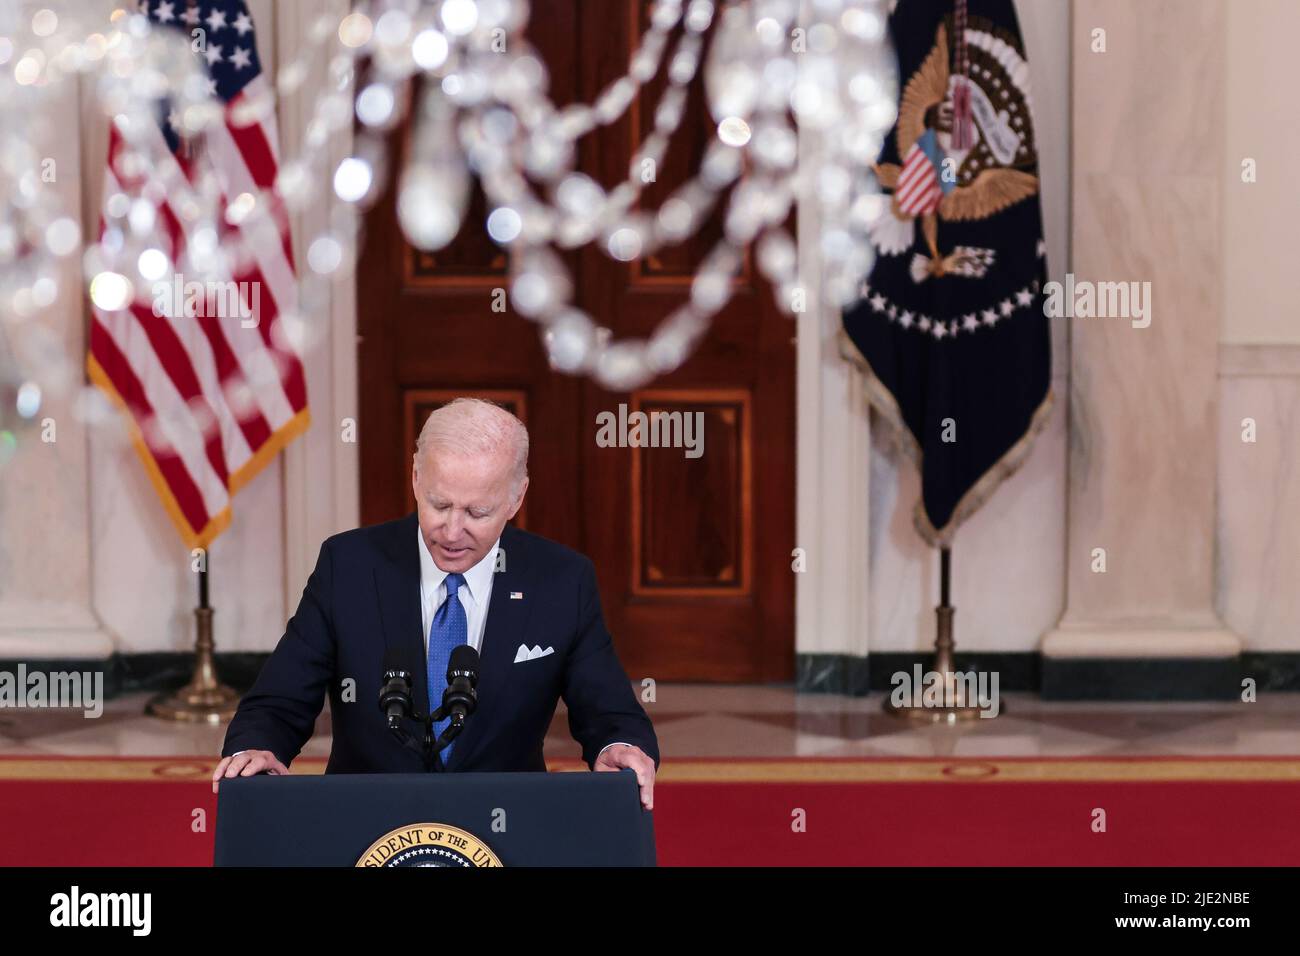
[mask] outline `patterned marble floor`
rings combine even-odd
[[[656,700],[645,704],[654,722],[664,758],[917,757],[971,757],[1300,756],[1300,694],[1270,694],[1253,703],[1046,703],[1029,694],[1005,694],[1002,716],[951,726],[917,726],[882,713],[880,694],[865,698],[796,694],[787,686],[658,685]],[[128,695],[108,702],[101,717],[91,720],[74,711],[0,709],[0,755],[215,757],[219,752],[225,728],[172,724],[143,714],[147,695]],[[569,737],[563,709],[556,716],[545,745],[548,759],[577,758],[581,750]],[[325,712],[302,755],[325,758],[329,751],[329,712]]]

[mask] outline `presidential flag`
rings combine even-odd
[[[1049,325],[1043,309],[1046,262],[1039,198],[1038,157],[1025,51],[1011,0],[902,0],[890,16],[890,29],[904,84],[895,125],[874,168],[889,203],[870,228],[877,258],[858,303],[844,312],[841,345],[845,356],[863,366],[872,405],[895,428],[905,450],[920,468],[922,492],[913,521],[922,538],[936,546],[948,545],[956,529],[1025,458],[1034,437],[1046,422],[1051,403]]]
[[[143,0],[138,9],[156,25],[181,30],[206,69],[209,91],[225,108],[225,121],[192,142],[177,136],[177,116],[161,103],[156,135],[176,159],[181,174],[193,183],[205,168],[216,175],[226,212],[218,236],[194,233],[199,226],[179,208],[176,195],[143,178],[116,130],[111,130],[103,197],[153,225],[148,247],[153,276],[134,275],[131,300],[115,311],[94,306],[87,363],[89,377],[126,413],[139,456],[173,523],[189,547],[206,547],[231,521],[231,499],[291,440],[310,423],[303,367],[281,319],[296,308],[296,276],[287,215],[274,186],[277,170],[277,132],[273,112],[249,106],[269,99],[268,81],[261,69],[253,23],[243,0]],[[216,242],[230,247],[240,237],[252,254],[241,257],[228,281],[201,281],[192,255]],[[260,205],[268,215],[249,216]],[[167,263],[160,278],[156,263]],[[101,238],[111,226],[101,222]]]

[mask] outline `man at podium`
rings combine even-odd
[[[460,398],[432,412],[419,435],[411,473],[417,512],[395,521],[345,532],[326,540],[287,630],[230,722],[212,785],[226,777],[285,773],[311,735],[326,694],[330,700],[334,736],[326,773],[427,772],[426,759],[397,739],[377,705],[384,672],[397,662],[411,674],[414,705],[431,713],[442,703],[452,649],[467,644],[479,652],[478,705],[461,732],[433,763],[433,771],[544,771],[543,741],[560,697],[566,701],[570,730],[593,771],[634,770],[644,807],[651,810],[658,749],[652,724],[634,694],[605,626],[592,561],[571,549],[506,524],[520,508],[527,486],[528,433],[520,419],[485,400]]]

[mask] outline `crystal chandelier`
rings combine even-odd
[[[280,318],[284,334],[301,347],[313,344],[311,284],[322,286],[354,270],[364,211],[382,195],[394,162],[387,134],[410,120],[410,154],[397,174],[397,217],[407,242],[423,251],[441,250],[463,225],[475,176],[487,198],[487,234],[509,252],[509,297],[514,309],[537,324],[555,370],[590,376],[611,391],[634,389],[684,363],[727,301],[747,248],[786,314],[814,300],[837,307],[851,303],[874,260],[868,230],[886,206],[870,168],[895,117],[898,78],[887,32],[887,0],[656,0],[626,73],[607,85],[593,101],[558,108],[548,96],[547,66],[526,40],[529,0],[360,0],[346,16],[318,15],[299,57],[283,66],[264,95],[246,100],[236,121],[252,123],[275,111],[279,98],[305,95],[314,63],[325,62],[328,82],[316,89],[301,141],[283,145],[276,198],[248,193],[232,199],[200,165],[187,177],[156,135],[142,135],[166,103],[169,124],[182,141],[197,143],[222,114],[184,32],[159,27],[136,9],[50,3],[47,11],[7,3],[0,17],[0,114],[6,129],[0,160],[0,326],[28,326],[60,292],[54,261],[79,249],[81,228],[32,177],[55,115],[40,105],[60,82],[86,74],[96,102],[126,144],[124,159],[145,190],[163,191],[187,223],[196,278],[223,280],[237,273],[279,201],[291,211],[327,208],[322,226],[304,239],[303,307]],[[623,339],[576,305],[562,252],[594,242],[610,259],[628,263],[691,237],[722,204],[723,234],[698,266],[686,301],[666,316],[647,339]],[[104,309],[130,299],[132,287],[171,268],[150,255],[146,205],[111,192],[103,201],[104,235],[84,253],[82,268],[92,299]],[[654,129],[638,144],[623,182],[603,185],[575,168],[579,139],[622,118],[645,85],[666,70],[666,84],[651,111]],[[640,201],[686,112],[687,91],[701,69],[713,133],[696,174],[653,210]],[[784,226],[796,204],[813,213],[817,275],[801,276],[795,244]],[[350,155],[333,164],[326,145],[349,128],[355,131]],[[0,337],[0,390],[6,380]]]

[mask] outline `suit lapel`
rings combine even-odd
[[[456,771],[480,743],[489,723],[495,719],[495,711],[505,705],[502,700],[516,651],[525,638],[530,608],[525,539],[513,528],[508,526],[503,530],[500,546],[505,555],[505,569],[494,573],[492,591],[484,633],[480,649],[479,700],[475,714],[470,717],[452,752],[448,770]],[[523,598],[511,598],[512,593],[521,594]]]
[[[428,705],[428,689],[426,651],[420,604],[420,571],[416,516],[412,514],[395,524],[396,532],[384,549],[386,560],[379,561],[375,566],[374,575],[386,648],[397,651],[402,665],[413,670],[413,697],[417,711],[424,714]]]

